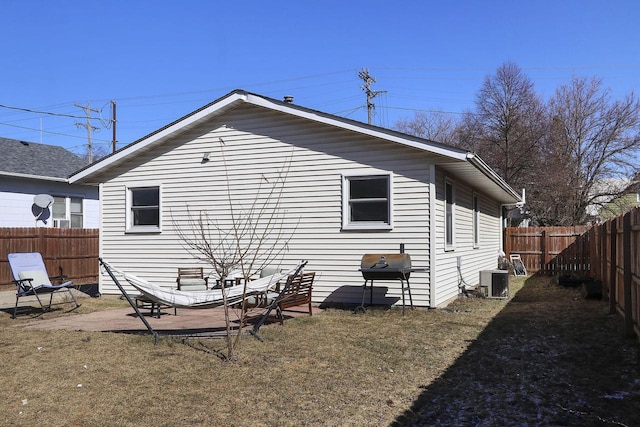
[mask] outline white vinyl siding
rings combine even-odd
[[[454,185],[455,193],[455,251],[448,251],[446,243],[444,226],[436,234],[436,269],[434,273],[434,279],[438,284],[435,290],[434,306],[439,306],[447,303],[459,295],[459,284],[463,281],[466,285],[474,286],[478,284],[480,270],[497,269],[498,252],[501,246],[502,231],[501,224],[501,205],[495,201],[474,190],[470,184],[454,180],[440,168],[436,168],[437,206],[436,214],[438,223],[443,224],[445,216],[445,182],[450,182]],[[478,238],[481,244],[477,247],[474,243],[474,197],[478,197]],[[459,271],[457,266],[458,256],[461,260],[461,266]]]
[[[99,200],[97,188],[92,186],[33,179],[26,179],[3,176],[0,180],[0,227],[54,227],[52,207],[46,209],[42,217],[46,222],[36,220],[41,213],[41,209],[34,206],[34,197],[39,194],[47,194],[53,196],[59,196],[64,202],[65,215],[69,212],[73,214],[76,210],[76,202],[82,203],[82,228],[99,228]],[[80,223],[71,216],[62,218],[71,226],[71,219],[75,227]],[[71,203],[66,210],[67,202]]]
[[[429,183],[429,156],[421,150],[396,145],[357,133],[346,131],[253,106],[244,106],[226,113],[216,121],[189,130],[157,149],[148,151],[110,172],[102,186],[102,256],[113,266],[163,286],[174,287],[178,267],[201,265],[184,247],[175,227],[186,227],[190,217],[204,211],[221,224],[230,222],[230,202],[237,213],[249,210],[256,194],[266,197],[264,191],[282,172],[286,172],[286,185],[282,192],[281,207],[285,215],[284,230],[294,230],[281,263],[283,267],[293,266],[302,259],[308,260],[307,271],[317,271],[313,295],[316,302],[361,302],[363,278],[358,269],[364,253],[398,252],[401,242],[411,255],[414,267],[429,267],[430,240]],[[343,230],[343,176],[387,175],[391,182],[393,230]],[[126,203],[123,189],[144,186],[150,182],[161,187],[161,214],[162,232],[158,234],[126,234]],[[411,275],[411,287],[415,306],[429,306],[429,273],[417,273]],[[389,281],[379,285],[389,288],[384,301],[401,302],[400,281]],[[116,292],[108,277],[101,277],[101,292]],[[203,153],[210,153],[208,162],[202,163]]]
[[[279,260],[268,260],[273,267],[293,267],[301,260],[308,260],[306,271],[317,271],[313,295],[314,302],[360,304],[364,279],[359,271],[361,257],[366,253],[397,253],[401,243],[411,256],[414,267],[431,267],[431,273],[411,273],[411,283],[414,305],[419,306],[439,306],[457,297],[460,278],[470,285],[478,283],[478,271],[495,268],[501,240],[500,204],[462,179],[455,163],[422,150],[250,104],[241,105],[205,122],[190,126],[157,147],[149,146],[118,166],[92,178],[101,183],[101,256],[118,269],[132,273],[161,286],[174,287],[178,267],[204,266],[208,274],[213,269],[188,251],[178,232],[188,230],[202,212],[222,227],[231,225],[231,212],[238,216],[249,211],[258,196],[258,205],[275,200],[268,198],[267,188],[284,174],[286,181],[279,200],[283,221],[281,229],[285,236],[290,236],[285,253]],[[345,201],[345,177],[389,176],[389,228],[349,229],[344,227]],[[160,188],[159,219],[160,233],[129,233],[126,189],[151,186]],[[445,179],[452,184],[454,201],[451,215],[454,250],[445,243]],[[380,281],[375,287],[385,295],[373,302],[401,304],[400,281]],[[117,289],[107,276],[101,276],[101,293],[116,293]],[[474,231],[474,196],[478,198],[477,227]],[[459,256],[462,262],[459,277],[456,262]],[[481,246],[473,247],[477,236]],[[209,152],[207,163],[201,160]]]

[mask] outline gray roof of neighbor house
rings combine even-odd
[[[62,147],[4,138],[0,138],[0,175],[7,175],[34,178],[53,178],[66,179],[73,173],[87,165],[86,161]]]

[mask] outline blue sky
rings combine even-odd
[[[117,102],[117,136],[119,148],[237,88],[276,98],[293,95],[296,104],[366,122],[365,96],[357,73],[365,66],[377,81],[371,89],[386,92],[376,97],[374,124],[391,127],[401,118],[412,118],[415,111],[441,110],[455,115],[472,108],[484,78],[508,60],[516,63],[529,76],[544,99],[550,97],[558,86],[569,81],[572,75],[601,77],[616,98],[640,88],[640,34],[637,30],[640,2],[633,0],[616,1],[558,0],[516,1],[377,1],[278,1],[161,1],[114,0],[109,2],[4,0],[1,7],[0,44],[1,82],[0,101],[0,110],[0,136],[62,146],[76,152],[86,151],[87,131],[75,123],[86,123],[83,110],[73,104],[91,105],[108,124],[111,99]],[[93,134],[94,144],[109,146],[113,133],[96,118],[92,124],[102,128]],[[59,114],[55,115],[22,111],[16,108]]]

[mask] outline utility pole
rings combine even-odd
[[[112,117],[111,121],[112,127],[112,150],[114,153],[117,149],[116,128],[116,101],[112,99],[111,103],[112,107]]]
[[[76,122],[76,126],[80,126],[84,127],[87,131],[88,137],[88,162],[91,163],[93,162],[92,145],[92,132],[99,129],[98,127],[92,126],[91,121],[91,112],[99,113],[99,110],[93,109],[91,108],[89,103],[85,106],[80,105],[75,102],[75,106],[84,110],[86,115],[87,121],[86,123],[82,123]]]
[[[372,101],[377,95],[382,94],[388,91],[375,91],[371,90],[371,84],[376,82],[376,79],[370,75],[367,68],[363,68],[358,74],[358,77],[364,81],[364,85],[360,88],[365,91],[367,99],[368,124],[372,124],[372,120],[373,110],[375,109],[375,105]]]

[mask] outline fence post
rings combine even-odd
[[[616,314],[617,284],[617,235],[617,218],[611,220],[610,227],[610,257],[609,280],[609,314]]]
[[[631,255],[631,212],[627,212],[623,218],[623,266],[624,270],[623,275],[624,311],[625,327],[626,337],[633,337],[635,333],[633,324],[632,293]]]
[[[600,274],[598,278],[603,282],[603,286],[607,282],[606,277],[606,256],[607,252],[606,243],[606,223],[605,223],[598,226],[599,239],[600,239],[599,243],[600,247]]]
[[[549,273],[547,270],[547,233],[545,229],[544,228],[541,232],[540,241],[541,254],[540,261],[540,271],[543,271],[545,273]]]

